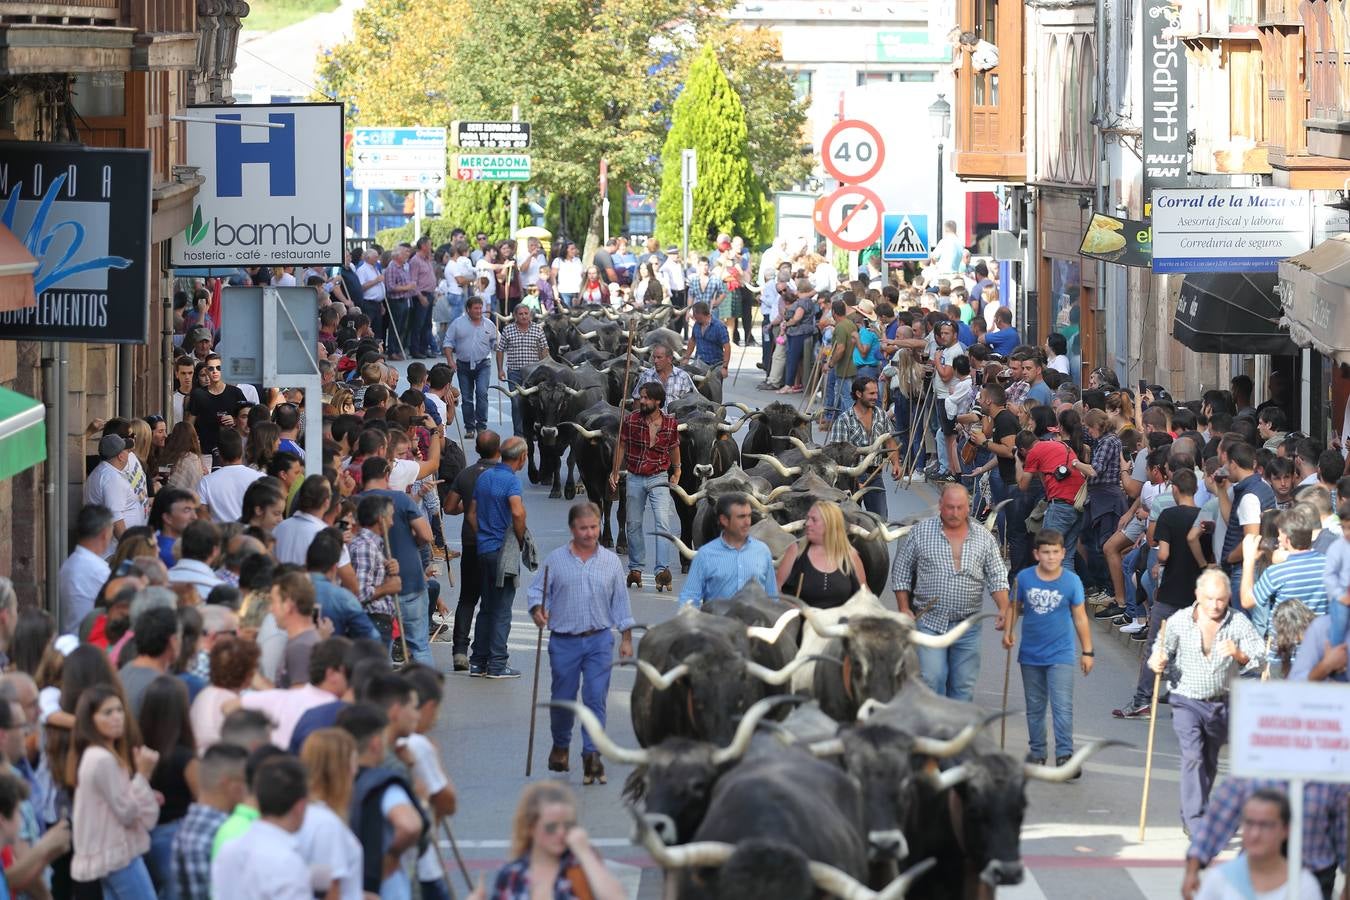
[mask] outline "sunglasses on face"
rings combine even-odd
[[[577,824],[575,820],[569,820],[571,821],[543,823],[542,827],[546,834],[553,835],[561,831],[565,832],[574,828]]]
[[[222,367],[219,365],[211,366],[209,365],[205,367],[205,371],[221,371]]]

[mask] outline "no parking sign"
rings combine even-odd
[[[835,124],[824,137],[821,148],[822,166],[843,185],[829,195],[818,199],[814,211],[814,222],[817,230],[835,245],[846,250],[859,251],[875,243],[881,235],[884,211],[880,197],[873,191],[860,185],[880,172],[885,156],[885,145],[877,128],[863,120],[847,119]]]

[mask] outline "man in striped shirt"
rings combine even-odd
[[[539,628],[550,627],[549,651],[552,699],[575,701],[580,688],[584,705],[604,724],[613,653],[613,629],[621,631],[620,658],[633,657],[631,629],[634,625],[621,561],[615,553],[597,544],[600,532],[600,510],[588,500],[572,504],[567,518],[572,540],[550,553],[528,591],[529,612]],[[569,751],[574,721],[572,710],[555,708],[550,712],[553,746],[548,759],[549,771],[569,772]],[[606,783],[603,764],[588,732],[582,731],[584,783]]]
[[[1260,539],[1253,535],[1244,535],[1241,587],[1241,602],[1259,634],[1268,633],[1271,614],[1279,604],[1291,599],[1299,599],[1317,616],[1329,611],[1324,581],[1327,557],[1312,548],[1312,538],[1321,525],[1315,510],[1304,504],[1297,504],[1278,516],[1279,548],[1288,554],[1285,559],[1270,566],[1258,578],[1254,577],[1255,546]]]
[[[521,304],[514,309],[513,318],[501,331],[496,350],[498,379],[513,389],[521,387],[528,370],[541,361],[548,358],[549,352],[547,340],[541,327],[533,321],[533,313],[529,306]],[[511,397],[513,433],[523,437],[522,418],[522,402],[519,397]]]

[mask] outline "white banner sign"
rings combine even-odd
[[[339,103],[195,106],[187,109],[187,157],[205,179],[198,193],[190,226],[172,239],[172,264],[179,266],[342,264],[344,239],[343,110]]]
[[[1312,237],[1312,206],[1310,192],[1273,188],[1202,188],[1153,191],[1153,272],[1160,273],[1232,272],[1277,271],[1278,261],[1310,249]]]
[[[1234,684],[1229,736],[1232,774],[1239,776],[1329,782],[1350,782],[1350,691],[1342,684],[1241,679]]]

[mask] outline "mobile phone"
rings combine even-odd
[[[1147,388],[1146,380],[1141,378],[1138,382],[1138,396],[1142,396],[1142,394],[1146,392]]]

